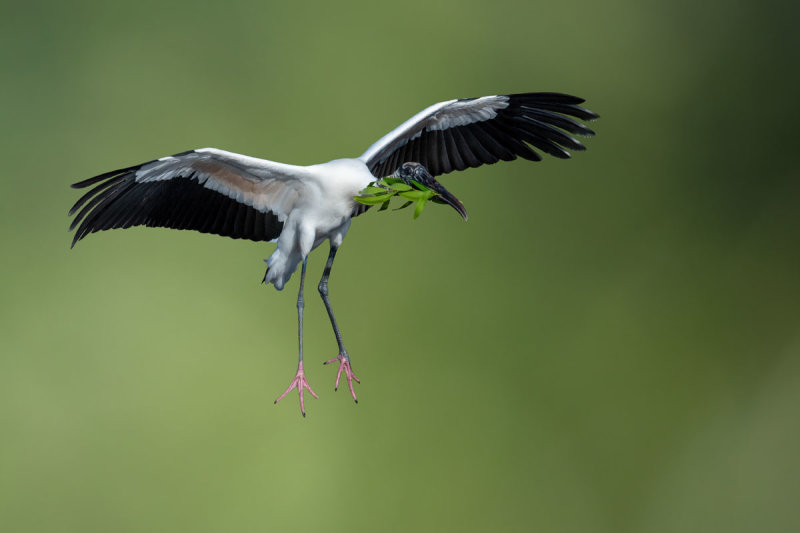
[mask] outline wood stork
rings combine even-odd
[[[304,284],[308,254],[327,239],[331,247],[318,289],[328,313],[338,345],[339,355],[325,363],[339,362],[335,390],[344,371],[353,400],[357,400],[352,381],[357,381],[329,300],[328,281],[335,256],[353,218],[367,209],[354,201],[354,196],[376,179],[390,175],[420,181],[441,194],[441,198],[467,219],[463,205],[432,177],[451,172],[521,157],[535,162],[542,159],[535,149],[559,158],[570,158],[568,150],[586,149],[573,135],[592,136],[594,132],[576,119],[593,120],[599,116],[581,106],[582,98],[559,93],[542,92],[490,96],[444,101],[424,109],[374,143],[358,158],[337,160],[310,166],[294,166],[210,148],[195,149],[106,173],[72,184],[72,188],[90,188],[68,212],[75,216],[69,230],[76,229],[71,246],[92,232],[137,226],[185,229],[256,241],[277,242],[277,247],[268,259],[263,282],[281,290],[300,264],[300,283],[297,301],[299,350],[297,373],[287,389],[274,402],[282,400],[293,388],[298,388],[301,413],[305,416],[304,388],[317,398],[305,376],[303,364],[303,334]]]

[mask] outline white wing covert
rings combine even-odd
[[[244,238],[256,241],[271,241],[279,236],[286,218],[303,194],[305,167],[283,164],[210,148],[189,151],[134,166],[113,171],[73,184],[74,189],[94,186],[76,202],[68,214],[76,214],[69,230],[77,228],[72,245],[90,233],[104,230],[142,225],[178,229],[188,229],[235,238]]]
[[[579,105],[585,100],[571,95],[543,92],[488,96],[447,101],[430,106],[399,126],[372,145],[359,159],[365,162],[375,177],[388,176],[406,161],[422,163],[433,176],[519,157],[538,162],[542,158],[533,148],[560,158],[570,158],[568,150],[585,150],[585,146],[571,135],[593,136],[594,132],[574,118],[591,121],[599,116]]]

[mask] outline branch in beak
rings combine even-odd
[[[407,184],[413,186],[412,181],[416,181],[437,193],[431,200],[437,203],[444,203],[450,205],[461,215],[464,220],[468,220],[468,215],[462,203],[432,176],[422,164],[410,162],[407,162],[400,166],[392,176],[400,179]]]

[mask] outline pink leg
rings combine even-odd
[[[306,415],[304,405],[304,388],[308,390],[314,398],[318,399],[317,395],[310,387],[304,375],[303,364],[301,360],[298,365],[297,374],[284,393],[277,398],[274,403],[276,404],[285,397],[286,397],[289,392],[295,388],[298,388],[301,411],[304,418]]]
[[[345,371],[346,377],[351,394],[355,402],[358,403],[358,401],[353,386],[353,380],[360,384],[360,380],[355,376],[351,368],[349,358],[346,354],[340,353],[336,358],[329,360],[324,363],[326,365],[339,360],[339,365],[335,385],[335,391],[338,390],[339,382],[343,370]]]

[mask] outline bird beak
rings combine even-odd
[[[437,193],[437,196],[432,197],[430,200],[436,203],[443,203],[449,205],[459,213],[466,222],[468,217],[466,210],[462,203],[431,175],[423,165],[417,165],[414,178],[413,179]],[[402,179],[410,185],[409,181],[401,177],[398,170],[392,176]]]
[[[432,198],[431,201],[438,203],[444,203],[451,206],[453,208],[459,213],[465,221],[468,220],[468,215],[464,206],[458,199],[437,182],[441,190],[434,189],[440,194]]]

